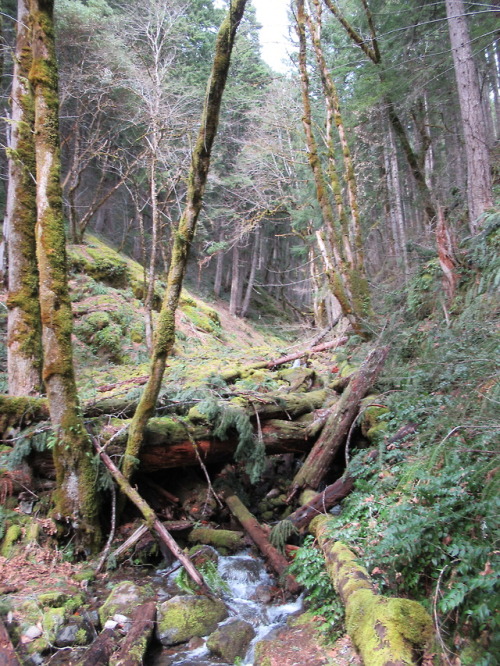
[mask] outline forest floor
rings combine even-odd
[[[342,505],[342,513],[335,518],[335,529],[366,565],[378,588],[386,594],[420,599],[433,614],[440,645],[426,663],[475,666],[495,663],[494,594],[499,579],[493,563],[499,554],[493,538],[498,522],[497,416],[493,413],[500,397],[495,359],[498,348],[498,312],[491,287],[500,271],[490,258],[479,281],[467,262],[463,290],[452,318],[439,310],[441,282],[431,261],[409,287],[409,309],[395,310],[385,338],[377,343],[393,345],[386,369],[373,394],[362,406],[351,438],[348,455],[343,448],[332,465],[329,483],[344,473],[346,457],[358,488]],[[277,302],[262,299],[251,320],[231,316],[226,303],[194,296],[193,292],[184,290],[176,318],[177,337],[162,389],[160,416],[203,440],[209,422],[196,409],[213,409],[215,402],[225,415],[248,410],[255,431],[271,440],[277,432],[286,443],[288,424],[305,427],[323,412],[318,407],[296,419],[288,414],[258,417],[257,412],[325,390],[328,400],[359,366],[371,348],[352,336],[338,349],[308,356],[299,368],[271,369],[251,367],[311,347],[318,339],[318,331],[294,324]],[[11,636],[25,649],[33,639],[23,633],[34,620],[15,615],[27,600],[43,595],[47,588],[62,590],[69,604],[81,595],[89,609],[97,609],[113,586],[125,577],[143,584],[163,559],[152,537],[143,538],[116,564],[111,557],[101,574],[92,574],[97,562],[81,560],[71,541],[55,541],[56,524],[48,517],[54,481],[50,450],[46,449],[48,432],[34,423],[27,430],[11,429],[0,450],[0,531],[4,535],[0,560],[0,616],[18,623]],[[148,374],[148,355],[145,349],[142,268],[93,237],[86,246],[70,247],[76,377],[82,406],[92,414],[87,422],[108,438],[126,424]],[[138,488],[164,520],[190,521],[194,525],[239,529],[226,510],[220,508],[207,491],[206,474],[217,489],[217,481],[236,483],[244,502],[262,523],[274,524],[293,510],[284,501],[291,480],[305,453],[297,448],[294,456],[272,456],[259,482],[252,482],[243,466],[236,467],[227,457],[183,470],[160,467],[138,477]],[[308,626],[292,625],[279,630],[280,644],[266,663],[278,666],[361,663],[347,636],[327,647]],[[115,536],[112,551],[134,532],[140,521],[134,509],[128,508]],[[51,646],[40,663],[56,663],[65,653]],[[30,460],[34,475],[21,463],[22,477],[12,476],[12,461]],[[102,519],[108,531],[113,513],[107,495]],[[325,574],[310,571],[308,583],[323,585]],[[173,532],[182,547],[190,547],[185,534]],[[158,486],[174,495],[174,501],[166,501]],[[0,372],[0,389],[6,392],[6,376]],[[306,538],[305,554],[317,551]],[[185,438],[186,449],[192,449],[192,439]],[[158,307],[162,286],[159,282],[156,303]],[[237,447],[236,435],[228,446]]]

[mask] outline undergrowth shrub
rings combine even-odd
[[[308,610],[321,617],[323,622],[320,628],[329,641],[334,641],[341,635],[343,628],[344,609],[334,590],[333,585],[325,569],[325,563],[322,553],[315,545],[313,537],[307,536],[301,548],[297,552],[288,570],[306,590],[305,597]]]
[[[499,540],[498,407],[500,400],[497,290],[500,283],[500,214],[486,218],[484,231],[463,247],[461,288],[453,304],[443,304],[436,295],[441,288],[441,275],[427,264],[410,286],[407,310],[394,315],[392,327],[385,332],[392,344],[392,352],[378,385],[389,411],[379,417],[387,426],[379,440],[378,458],[359,450],[352,458],[349,468],[356,481],[356,492],[344,501],[343,511],[332,529],[355,549],[385,593],[416,598],[424,603],[434,616],[439,637],[450,653],[459,653],[463,664],[496,664],[500,651],[498,607],[499,591]],[[396,433],[411,424],[410,433],[402,439]]]

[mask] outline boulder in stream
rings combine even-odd
[[[222,658],[225,662],[233,663],[237,657],[242,657],[246,654],[250,641],[255,637],[255,631],[249,623],[243,620],[232,619],[219,627],[207,640],[207,646],[211,652]]]
[[[204,596],[186,595],[179,595],[163,602],[158,607],[157,630],[158,638],[162,644],[167,646],[185,642],[196,636],[202,637],[213,632],[219,623],[227,617],[228,612],[223,602],[217,599],[212,599]]]
[[[145,601],[155,596],[151,585],[146,585],[141,587],[132,581],[123,581],[116,585],[104,603],[99,610],[99,615],[101,623],[103,627],[107,620],[111,618],[117,613],[129,618],[133,615],[134,609]]]

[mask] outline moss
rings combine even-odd
[[[15,543],[22,537],[22,530],[21,526],[17,524],[12,524],[7,530],[2,544],[1,553],[2,556],[8,558],[12,555]]]
[[[122,581],[114,588],[104,603],[99,609],[99,617],[103,625],[109,618],[118,613],[131,617],[135,608],[149,598],[154,597],[154,592],[151,586],[147,585],[140,587],[133,582],[129,581]]]
[[[207,528],[194,528],[190,533],[188,539],[192,543],[200,543],[210,545],[218,549],[223,548],[233,551],[242,547],[243,541],[243,537],[242,533],[228,530],[218,530]]]
[[[73,575],[74,580],[78,581],[79,582],[92,582],[95,578],[95,571],[92,569],[85,569],[81,571],[74,574]]]
[[[195,636],[201,637],[213,632],[218,623],[227,617],[227,611],[222,601],[201,596],[184,596],[175,596],[160,605],[158,617],[158,634],[163,645],[170,645],[186,641]]]
[[[68,601],[68,595],[60,591],[56,590],[57,591],[51,591],[38,595],[38,601],[41,606],[53,607],[57,607],[62,606]]]
[[[352,593],[346,608],[346,629],[360,651],[366,666],[384,666],[388,663],[414,664],[413,646],[423,646],[432,634],[432,621],[426,611],[419,603],[405,599],[391,599],[380,597],[370,590],[364,589]]]
[[[48,403],[47,399],[31,397],[21,397],[6,395],[0,395],[0,432],[5,433],[7,429],[12,426],[21,427],[27,425],[32,421],[48,418]]]

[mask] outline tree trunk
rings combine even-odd
[[[43,354],[43,378],[48,398],[51,421],[57,437],[53,451],[57,474],[56,515],[65,520],[76,531],[78,540],[85,549],[97,549],[100,539],[99,519],[92,459],[92,446],[79,411],[72,356],[72,315],[67,280],[67,264],[60,178],[60,155],[58,125],[58,104],[57,67],[55,55],[53,25],[54,0],[31,0],[30,10],[33,23],[33,58],[29,79],[34,91],[35,127],[37,224],[36,222],[36,247],[38,263]]]
[[[338,401],[332,409],[320,436],[312,449],[303,465],[294,478],[292,486],[294,491],[307,486],[316,489],[325,477],[338,450],[345,440],[353,423],[357,416],[361,399],[366,395],[381,371],[390,347],[382,347],[371,351],[359,369]]]
[[[432,637],[433,627],[431,618],[420,603],[407,599],[382,597],[377,594],[366,569],[357,563],[358,556],[342,543],[332,538],[332,529],[334,522],[330,517],[320,516],[311,523],[311,531],[316,537],[325,557],[327,571],[341,600],[345,606],[347,631],[360,653],[365,666],[410,666],[419,663],[416,652],[422,650]]]
[[[467,163],[467,192],[469,212],[469,223],[472,234],[480,227],[479,217],[493,204],[492,195],[492,183],[487,135],[477,71],[474,61],[463,0],[446,0],[446,7],[452,52],[460,106]]]
[[[8,150],[9,162],[9,177],[5,221],[5,232],[8,244],[8,287],[7,360],[9,393],[13,395],[26,396],[38,394],[41,388],[42,357],[40,307],[38,296],[38,272],[36,258],[35,227],[36,223],[36,164],[35,160],[33,92],[28,77],[32,62],[31,41],[31,29],[29,17],[29,0],[18,0],[17,33],[12,90],[11,138]]]
[[[201,206],[209,169],[212,146],[217,132],[221,103],[230,63],[231,54],[237,29],[242,18],[247,0],[232,0],[227,15],[220,28],[217,38],[214,59],[206,96],[200,129],[195,147],[193,151],[186,197],[186,205],[178,226],[174,233],[171,262],[167,278],[167,285],[158,323],[158,327],[151,362],[150,378],[143,392],[131,426],[123,466],[125,478],[130,478],[134,470],[143,439],[143,433],[145,425],[154,412],[164,373],[167,358],[175,342],[175,315],[182,287],[188,256]]]
[[[236,518],[258,548],[265,557],[268,563],[279,576],[283,575],[288,566],[288,562],[284,556],[270,543],[268,535],[252,514],[247,509],[236,495],[232,495],[225,498],[227,505],[233,516]],[[300,592],[300,587],[291,575],[286,575],[286,588],[293,594]]]
[[[128,482],[109,457],[100,446],[96,442],[95,447],[99,454],[104,464],[116,482],[123,494],[137,507],[144,517],[147,525],[150,530],[154,531],[171,552],[182,564],[192,579],[200,588],[203,593],[211,594],[205,583],[201,575],[180,548],[165,527],[160,521],[153,510],[132,486]]]
[[[312,113],[309,88],[309,77],[307,63],[307,51],[306,24],[308,20],[304,6],[304,0],[297,0],[296,27],[299,39],[299,63],[302,103],[304,112],[302,120],[307,146],[307,154],[316,189],[316,198],[322,215],[323,229],[317,232],[316,236],[331,290],[341,306],[344,314],[358,334],[365,338],[370,336],[363,321],[365,313],[364,309],[366,305],[364,298],[357,292],[360,285],[364,294],[363,276],[359,274],[360,280],[359,285],[356,279],[358,275],[354,260],[350,235],[345,223],[345,214],[343,206],[342,196],[331,149],[329,153],[328,173],[335,198],[338,220],[336,218],[328,193],[326,180],[313,130]],[[327,107],[329,128],[332,129],[334,122],[334,110],[329,101]]]
[[[254,243],[252,249],[252,253],[250,273],[248,279],[244,298],[240,314],[242,318],[246,317],[247,315],[255,282],[257,267],[259,258],[260,240],[260,228],[257,228],[254,234]]]
[[[229,310],[231,315],[236,316],[239,314],[241,294],[241,280],[240,257],[240,253],[239,240],[237,240],[233,246],[232,255],[232,264],[231,273],[232,277],[231,284]]]

